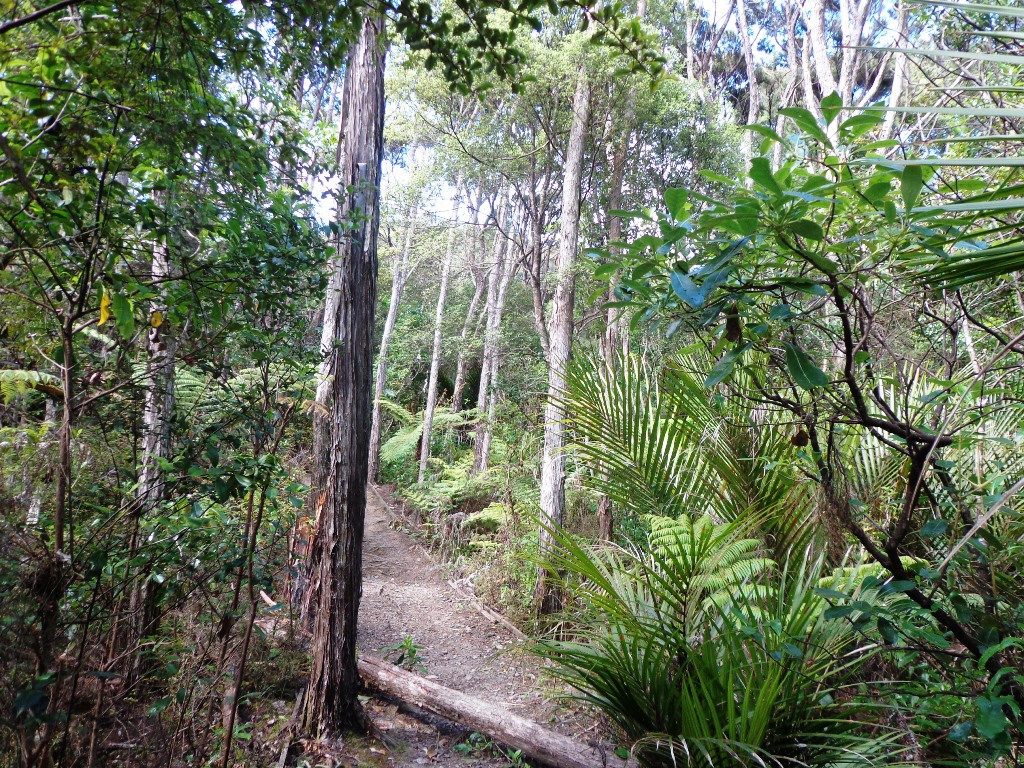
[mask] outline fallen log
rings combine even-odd
[[[527,758],[554,768],[635,768],[635,761],[626,762],[613,753],[576,742],[570,738],[511,713],[505,708],[445,687],[383,661],[361,655],[358,666],[360,675],[366,684],[391,696],[483,734],[522,752]]]

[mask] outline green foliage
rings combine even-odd
[[[40,391],[52,397],[60,397],[62,393],[62,383],[58,377],[44,372],[27,370],[0,370],[0,396],[6,406],[14,399],[22,396],[31,391]]]
[[[402,640],[381,650],[385,659],[406,670],[426,673],[425,659],[420,654],[424,647],[417,644],[412,636],[405,636]]]
[[[578,690],[581,696],[605,712],[635,745],[634,752],[643,765],[782,765],[794,760],[806,765],[893,764],[895,734],[860,729],[852,707],[837,705],[838,691],[866,658],[863,652],[846,653],[854,635],[849,625],[824,619],[814,588],[822,573],[823,559],[795,553],[790,566],[779,570],[771,560],[756,556],[757,541],[744,538],[741,524],[714,525],[706,516],[695,521],[656,519],[649,540],[636,547],[597,549],[580,545],[562,532],[554,532],[562,548],[552,558],[551,571],[571,574],[570,587],[580,635],[576,640],[541,642],[537,652],[556,663],[555,674]]]
[[[599,361],[580,358],[569,372],[563,400],[574,434],[574,450],[592,469],[581,478],[587,487],[612,499],[621,511],[633,516],[698,517],[706,513],[721,521],[755,520],[773,539],[780,552],[790,547],[803,548],[814,535],[812,497],[797,477],[793,444],[781,427],[766,421],[750,404],[734,398],[708,397],[700,379],[673,361],[655,373],[636,359],[622,360],[611,372]]]
[[[413,414],[396,402],[386,399],[381,399],[381,408],[391,415],[401,426],[399,430],[382,444],[380,454],[381,466],[385,476],[393,478],[412,472],[412,466],[422,440],[423,428],[423,413]],[[433,422],[434,428],[434,440],[438,442],[444,441],[445,431],[466,427],[476,423],[476,414],[474,410],[454,411],[449,407],[437,407],[435,411]],[[439,455],[432,450],[432,457]]]
[[[500,502],[493,502],[482,509],[467,516],[461,524],[462,528],[478,529],[480,530],[494,532],[507,522],[509,515],[507,506]]]
[[[786,136],[758,127],[763,141],[746,174],[719,196],[677,191],[665,196],[667,212],[651,218],[656,233],[636,240],[621,260],[616,304],[633,310],[635,323],[655,325],[693,341],[685,357],[705,401],[745,405],[766,432],[786,425],[791,443],[764,465],[805,475],[792,483],[804,493],[805,520],[822,520],[833,563],[853,543],[878,564],[878,572],[863,576],[857,593],[882,595],[873,606],[861,598],[838,602],[826,611],[827,618],[846,621],[885,646],[888,660],[913,682],[892,700],[914,707],[926,698],[931,717],[946,727],[917,722],[920,735],[944,760],[1008,754],[1021,737],[1012,713],[1022,703],[1015,698],[996,739],[970,726],[975,713],[991,713],[973,699],[983,689],[986,702],[1013,695],[1023,659],[1012,642],[1001,655],[986,651],[1021,634],[1019,592],[1005,593],[977,573],[1016,550],[1017,485],[1005,483],[1001,471],[1018,442],[1022,415],[1015,398],[1021,386],[1018,366],[1006,364],[1020,332],[1009,293],[992,286],[936,293],[922,270],[996,249],[995,255],[1019,249],[1021,238],[1011,215],[997,221],[992,214],[1011,211],[1016,203],[996,204],[996,192],[963,199],[958,178],[941,171],[951,164],[925,158],[890,162],[866,134],[882,121],[876,112],[842,118],[833,101],[821,106],[828,119],[821,123],[807,109],[784,110],[799,130]],[[687,409],[665,409],[663,374],[626,384],[592,372],[580,388],[581,432],[600,441],[592,459],[609,452],[609,486],[629,484],[668,500],[685,464],[677,447],[716,439],[714,430],[693,431],[689,443],[677,439],[666,410],[705,426],[698,395]],[[735,485],[720,474],[697,498],[729,498]],[[949,326],[927,309],[937,304],[951,308],[958,325]],[[968,350],[951,343],[961,327],[975,334]],[[935,690],[938,679],[957,679],[958,696]],[[951,663],[948,652],[955,639],[967,649]],[[615,425],[616,412],[645,439]],[[631,451],[608,452],[614,436]],[[996,730],[998,717],[990,719],[985,733]],[[738,519],[720,511],[718,520]],[[711,457],[701,467],[717,468]]]

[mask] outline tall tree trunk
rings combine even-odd
[[[342,95],[338,213],[339,233],[326,304],[334,313],[330,321],[334,338],[329,354],[330,402],[326,441],[317,446],[314,493],[317,529],[310,559],[310,583],[304,615],[311,628],[312,669],[302,708],[302,730],[315,737],[365,726],[365,718],[357,698],[356,633],[361,584],[361,554],[365,511],[372,387],[374,315],[377,286],[377,237],[379,222],[379,185],[383,146],[384,92],[384,18],[374,14],[364,19],[359,37],[349,54]]]
[[[505,263],[505,270],[498,293],[494,329],[494,344],[488,377],[488,389],[486,401],[486,409],[479,449],[479,462],[476,466],[476,472],[484,472],[488,469],[490,452],[494,433],[495,415],[498,396],[498,390],[500,355],[500,329],[507,291],[509,285],[519,267],[518,263],[508,259]]]
[[[470,361],[472,357],[467,349],[469,337],[475,326],[478,326],[478,308],[485,289],[486,282],[482,279],[477,279],[475,275],[475,286],[474,291],[459,338],[459,349],[452,395],[452,407],[454,411],[460,411]]]
[[[760,89],[757,79],[753,45],[750,35],[745,0],[737,0],[737,21],[746,68],[746,72],[748,79],[748,109],[747,124],[756,124],[760,108]],[[753,133],[745,130],[742,142],[742,149],[745,159],[749,161],[753,152]]]
[[[394,270],[388,313],[385,320],[377,361],[371,421],[368,477],[370,481],[377,482],[379,471],[379,456],[381,444],[381,411],[380,404],[387,378],[387,359],[390,343],[396,323],[402,294],[408,277],[408,265],[415,225],[416,207],[412,204],[409,211],[404,236],[402,250]]]
[[[801,74],[797,45],[797,25],[800,15],[799,0],[790,0],[785,7],[786,23],[787,80],[780,102],[774,106],[779,110],[791,106],[798,91]],[[781,166],[783,145],[776,143],[773,152],[773,168],[777,169]],[[778,114],[776,119],[775,128],[776,132],[783,136],[785,115]]]
[[[902,106],[904,88],[908,83],[910,71],[908,55],[902,54],[895,54],[893,62],[893,77],[888,102],[889,111],[886,112],[883,124],[878,137],[882,140],[887,140],[892,138],[894,130],[896,114],[895,108]],[[908,36],[908,9],[905,3],[901,2],[899,6],[897,28],[897,38],[894,44],[898,47],[907,48],[911,45]]]
[[[150,320],[147,344],[147,375],[143,409],[141,466],[137,490],[130,553],[133,560],[141,544],[143,514],[160,504],[166,498],[166,479],[160,464],[171,457],[172,423],[175,404],[175,363],[176,341],[170,325],[164,291],[150,306]],[[139,654],[132,652],[143,638],[155,633],[158,623],[157,603],[159,595],[159,585],[148,578],[149,572],[143,572],[130,592],[128,622],[129,630],[124,648],[129,654],[127,677],[129,683],[135,679],[141,670]],[[165,287],[171,276],[169,247],[165,241],[154,244],[150,277],[155,285]]]
[[[481,268],[480,261],[483,257],[483,244],[478,234],[478,230],[481,226],[478,215],[480,204],[481,193],[475,206],[477,213],[474,226],[466,233],[466,262],[474,283],[474,290],[460,335],[455,376],[452,395],[452,408],[456,411],[461,410],[469,362],[472,358],[467,343],[470,336],[479,325],[478,307],[488,284]]]
[[[164,474],[161,468],[161,460],[169,459],[171,454],[172,421],[175,404],[175,365],[176,341],[170,327],[166,301],[162,295],[150,306],[150,322],[147,345],[147,379],[144,400],[141,468],[136,498],[143,507],[150,507],[163,501],[166,489]],[[171,275],[167,243],[159,243],[155,246],[152,261],[152,279],[155,284],[164,286]]]
[[[435,314],[434,332],[425,406],[418,476],[418,482],[423,484],[427,472],[430,455],[430,443],[434,413],[437,404],[439,371],[440,367],[444,312],[454,252],[454,243],[456,231],[454,225],[448,232],[444,261],[442,269],[438,299]],[[456,199],[455,204],[456,214],[460,207],[460,201]],[[456,190],[461,185],[457,181]]]
[[[477,425],[474,464],[474,473],[482,473],[488,469],[490,447],[493,435],[493,418],[496,399],[496,387],[500,349],[500,329],[507,289],[517,266],[515,262],[508,254],[508,242],[504,232],[508,209],[508,191],[504,188],[500,194],[496,215],[494,250],[494,262],[487,276],[487,293],[485,309],[486,319],[477,406],[481,418]]]
[[[565,461],[563,452],[565,441],[564,411],[556,399],[564,389],[566,371],[571,355],[575,290],[575,268],[578,240],[583,154],[590,109],[590,83],[586,67],[581,65],[573,101],[573,116],[565,161],[556,284],[549,330],[549,358],[548,397],[545,411],[544,444],[541,477],[541,516],[539,534],[539,551],[542,557],[555,546],[551,528],[562,524],[564,516]],[[541,566],[537,573],[535,604],[540,616],[552,613],[561,608],[561,593],[548,577],[547,571]]]
[[[608,206],[611,211],[621,210],[623,206],[623,184],[627,157],[634,129],[636,94],[632,87],[627,93],[622,118],[622,129],[613,146],[610,179]],[[624,321],[624,314],[621,309],[609,308],[606,312],[606,329],[599,342],[602,356],[606,367],[612,372],[619,352],[624,356],[629,353],[629,339],[628,326]],[[610,497],[602,493],[598,501],[599,538],[606,541],[611,539],[613,522]],[[609,249],[612,254],[618,254],[618,247],[613,244],[622,238],[622,218],[612,212],[609,219],[608,231]],[[646,0],[640,0],[637,12],[641,19],[646,13]],[[614,280],[609,286],[608,302],[615,301],[614,288]],[[602,462],[595,470],[604,473],[605,469]],[[687,6],[687,18],[689,19],[689,6]]]

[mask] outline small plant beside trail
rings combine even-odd
[[[425,659],[420,653],[425,648],[416,643],[412,636],[406,636],[401,641],[383,649],[384,658],[397,666],[410,671],[426,672]]]

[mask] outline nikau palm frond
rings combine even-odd
[[[711,401],[699,378],[671,365],[657,374],[635,359],[626,359],[611,373],[598,361],[581,359],[569,371],[563,402],[575,436],[574,451],[594,470],[583,479],[589,488],[612,499],[625,513],[638,517],[652,515],[672,518],[710,516],[715,522],[755,519],[777,548],[803,547],[814,527],[808,524],[814,508],[811,491],[786,467],[794,450],[787,435],[773,425],[760,423],[756,414],[740,403]]]
[[[921,279],[929,283],[952,288],[1003,276],[1024,269],[1024,240],[1017,225],[1004,217],[1024,212],[1024,199],[1016,183],[1024,158],[1005,155],[1003,142],[1020,142],[1020,136],[994,131],[987,122],[970,132],[974,135],[936,140],[946,144],[970,141],[970,153],[921,158],[903,162],[935,167],[984,168],[990,173],[985,182],[990,191],[937,208],[959,217],[949,228],[955,235],[945,256],[926,259],[921,265]],[[958,91],[990,96],[998,106],[912,106],[895,108],[897,112],[941,116],[968,121],[983,118],[987,120],[1018,120],[1024,117],[1024,99],[1020,98],[1019,78],[1024,70],[1024,51],[1019,33],[980,30],[974,33],[1001,46],[993,50],[947,50],[901,49],[901,53],[910,57],[951,58],[978,65],[984,73],[969,86]],[[986,26],[1001,18],[1008,27],[1023,15],[1017,7],[938,0],[914,0],[922,5],[948,9],[959,14],[982,17]],[[996,229],[984,236],[991,217],[998,215],[1002,219]],[[1001,169],[1005,171],[1002,179],[991,174]]]

